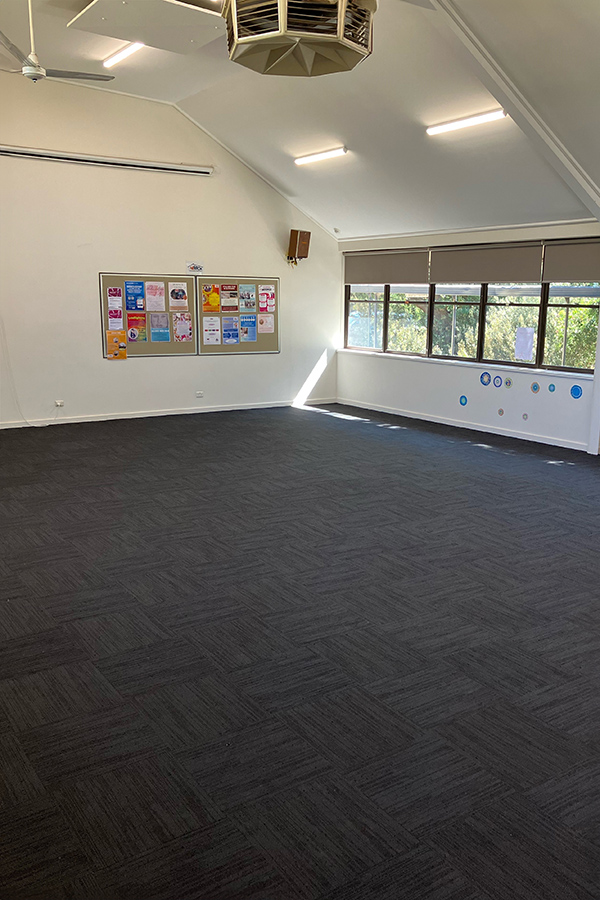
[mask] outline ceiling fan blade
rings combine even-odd
[[[52,78],[57,78],[79,80],[83,80],[107,82],[113,80],[115,76],[111,75],[78,72],[72,71],[52,69],[46,69],[46,76]]]
[[[0,44],[7,50],[23,65],[29,66],[33,64],[30,59],[14,44],[10,40],[4,33],[0,31]]]

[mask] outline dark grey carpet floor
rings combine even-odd
[[[590,900],[600,895],[600,467],[595,457],[336,406],[327,412],[286,409],[108,422],[2,432],[0,442],[0,897],[15,900]]]

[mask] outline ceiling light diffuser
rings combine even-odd
[[[138,42],[134,42],[122,49],[105,60],[103,64],[107,69],[117,64],[141,49],[145,46],[143,43]]]
[[[302,165],[327,159],[342,156],[347,153],[347,147],[340,147],[338,148],[323,152],[300,157],[295,159],[295,165]]]
[[[480,115],[470,117],[427,128],[427,134],[434,135],[461,129],[498,120],[507,116],[507,113],[502,109]]]

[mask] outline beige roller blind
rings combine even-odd
[[[350,284],[413,284],[428,283],[428,250],[385,253],[384,252],[349,255],[345,256],[345,283]]]
[[[594,241],[572,241],[561,243],[548,243],[545,248],[544,281],[572,282],[600,281],[600,240]]]
[[[518,282],[539,282],[541,278],[542,245],[490,245],[483,247],[457,248],[432,250],[430,281],[442,283]]]

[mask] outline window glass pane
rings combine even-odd
[[[388,349],[397,352],[425,354],[427,350],[427,302],[418,303],[408,302],[406,303],[390,303],[388,325]]]
[[[533,363],[536,357],[539,306],[505,306],[499,305],[486,307],[484,351],[483,355],[485,359],[491,360]]]
[[[539,305],[541,300],[541,284],[489,284],[488,289],[488,304],[526,304]]]
[[[549,307],[547,313],[544,365],[594,369],[598,324],[598,309],[586,307],[574,308],[555,308]]]
[[[441,305],[436,304],[434,311],[432,354],[438,356],[455,356],[461,358],[475,358],[477,350],[477,337],[479,317],[479,304],[467,305]]]
[[[549,305],[562,304],[580,306],[598,305],[600,302],[600,284],[596,283],[577,283],[561,284],[555,283],[550,285],[549,290]]]
[[[382,349],[384,306],[383,302],[355,302],[351,300],[349,304],[348,325],[348,346],[376,349]]]
[[[428,285],[390,285],[390,300],[393,302],[415,302],[422,303],[428,301],[429,293],[429,289]]]
[[[465,303],[478,303],[480,298],[481,288],[481,284],[437,284],[436,287],[435,301],[442,303],[458,302]]]
[[[350,296],[351,300],[372,301],[370,302],[383,301],[384,297],[384,285],[351,285]]]

